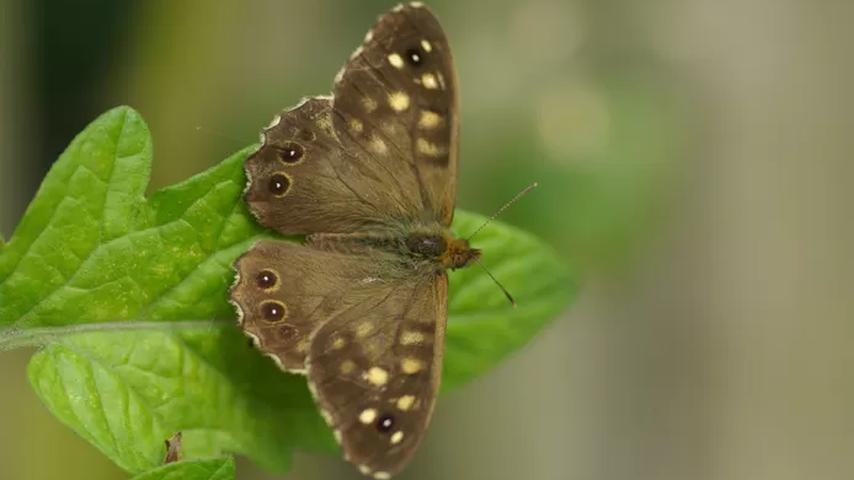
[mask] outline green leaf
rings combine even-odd
[[[477,265],[450,273],[449,313],[442,383],[444,390],[464,383],[489,369],[510,353],[526,344],[534,335],[565,308],[574,295],[576,282],[571,280],[563,261],[548,247],[534,237],[518,229],[493,221],[472,240],[475,246],[483,250],[482,262],[516,299],[518,305],[514,309],[496,283]],[[485,217],[457,210],[453,228],[460,236],[467,236],[485,221]]]
[[[217,456],[225,452],[243,453],[271,471],[285,471],[289,468],[291,450],[296,447],[317,451],[334,451],[334,444],[325,425],[317,413],[302,377],[282,373],[268,360],[249,347],[241,333],[232,325],[211,326],[203,324],[194,329],[166,330],[151,329],[92,332],[66,335],[49,344],[34,356],[29,366],[29,378],[37,394],[56,416],[125,470],[139,472],[158,464],[165,455],[164,441],[175,432],[183,432],[182,451],[188,458]]]
[[[234,155],[217,166],[181,184],[157,192],[147,201],[143,195],[150,175],[151,141],[147,127],[137,113],[125,106],[105,113],[78,135],[49,172],[15,232],[0,255],[0,325],[30,327],[138,319],[232,318],[233,311],[223,293],[231,281],[230,264],[261,230],[251,220],[239,198],[244,186],[242,167],[244,153]]]
[[[240,198],[245,182],[242,165],[249,148],[185,182],[144,197],[151,160],[151,141],[141,117],[127,107],[105,113],[76,138],[53,167],[17,229],[0,255],[0,326],[0,349],[35,343],[45,344],[29,364],[29,379],[39,397],[58,418],[128,472],[139,473],[157,467],[165,454],[164,440],[180,430],[186,459],[211,458],[232,452],[247,455],[267,470],[287,471],[293,449],[335,453],[337,447],[316,410],[303,377],[283,373],[248,344],[233,322],[235,315],[227,300],[234,259],[256,239],[269,234],[255,224]],[[520,230],[493,221],[473,241],[484,253],[483,262],[517,299],[519,308],[512,308],[494,282],[478,266],[452,272],[443,385],[447,390],[484,372],[524,344],[567,305],[575,292],[575,281],[551,249]],[[485,218],[458,210],[454,228],[462,236],[474,231]]]
[[[233,480],[235,477],[235,468],[233,459],[229,458],[218,458],[220,459],[198,460],[188,460],[171,463],[147,471],[133,477],[132,480]]]

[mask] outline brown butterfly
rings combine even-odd
[[[262,147],[248,158],[245,166],[249,181],[244,198],[260,223],[285,235],[306,234],[305,245],[273,240],[261,240],[237,261],[238,279],[230,294],[239,310],[241,326],[263,352],[272,357],[284,370],[305,374],[317,404],[342,447],[346,459],[377,479],[387,478],[403,469],[423,438],[431,416],[439,386],[447,315],[448,269],[461,268],[478,259],[480,252],[453,236],[449,228],[454,212],[458,156],[458,102],[457,83],[448,42],[434,14],[417,2],[383,14],[337,76],[332,97],[312,97],[279,115],[262,134]]]

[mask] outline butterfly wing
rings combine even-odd
[[[324,416],[336,433],[347,459],[378,478],[396,473],[407,463],[423,437],[431,415],[439,383],[447,313],[447,278],[446,274],[416,274],[377,251],[355,255],[317,249],[282,241],[261,240],[237,261],[240,276],[231,293],[232,300],[239,308],[242,328],[254,339],[259,349],[288,371],[308,374],[309,385]]]
[[[448,42],[437,20],[427,8],[409,5],[397,8],[381,17],[335,81],[334,97],[314,97],[281,114],[263,131],[261,147],[246,160],[246,170],[249,181],[245,197],[250,209],[261,224],[285,234],[344,233],[392,225],[396,222],[434,220],[450,226],[456,194],[458,135],[457,83]]]
[[[368,255],[352,255],[320,250],[283,241],[261,240],[237,260],[238,278],[231,291],[232,302],[239,308],[241,327],[255,342],[261,351],[274,359],[283,369],[298,373],[304,373],[310,334],[335,312],[348,308],[351,303],[360,301],[365,295],[362,291],[381,274],[380,269],[389,262],[379,253]]]
[[[427,8],[417,4],[400,6],[380,17],[336,79],[334,90],[335,132],[346,149],[370,156],[417,193],[424,207],[423,214],[446,225],[451,223],[455,201],[458,154],[458,96],[457,81],[448,41],[437,19]],[[415,185],[410,185],[409,176],[414,177]]]
[[[447,311],[447,276],[442,273],[390,282],[381,281],[360,293],[362,300],[337,313],[312,336],[307,365],[308,381],[320,409],[342,446],[346,458],[364,473],[379,478],[387,478],[401,470],[410,459],[423,437],[431,416],[439,384]]]
[[[262,146],[246,159],[245,167],[249,183],[244,196],[249,208],[262,225],[285,234],[338,233],[385,225],[392,219],[409,219],[422,208],[421,201],[406,188],[413,188],[417,193],[417,187],[407,184],[405,175],[397,180],[394,174],[361,153],[352,154],[342,146],[332,128],[332,105],[329,97],[314,97],[283,113],[262,133]]]

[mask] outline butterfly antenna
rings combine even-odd
[[[478,234],[481,230],[495,219],[509,207],[525,195],[535,188],[539,186],[538,182],[535,181],[518,193],[501,207],[465,240],[469,241]]]
[[[465,240],[469,241],[473,238],[486,226],[500,215],[509,207],[525,195],[540,185],[536,181],[531,184],[519,192],[501,207]],[[480,260],[479,258],[475,258],[476,262],[502,291],[510,303],[515,308],[517,304],[514,298],[509,292],[486,267]]]
[[[517,306],[516,301],[506,288],[502,285],[478,258],[476,262],[487,274],[495,283],[501,290],[514,308]]]

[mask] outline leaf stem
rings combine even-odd
[[[32,328],[26,329],[14,327],[0,330],[0,352],[7,351],[23,347],[40,346],[63,337],[71,335],[91,332],[148,330],[175,331],[214,329],[222,328],[234,324],[227,320],[188,320],[186,321],[128,321],[104,322],[90,324]]]

